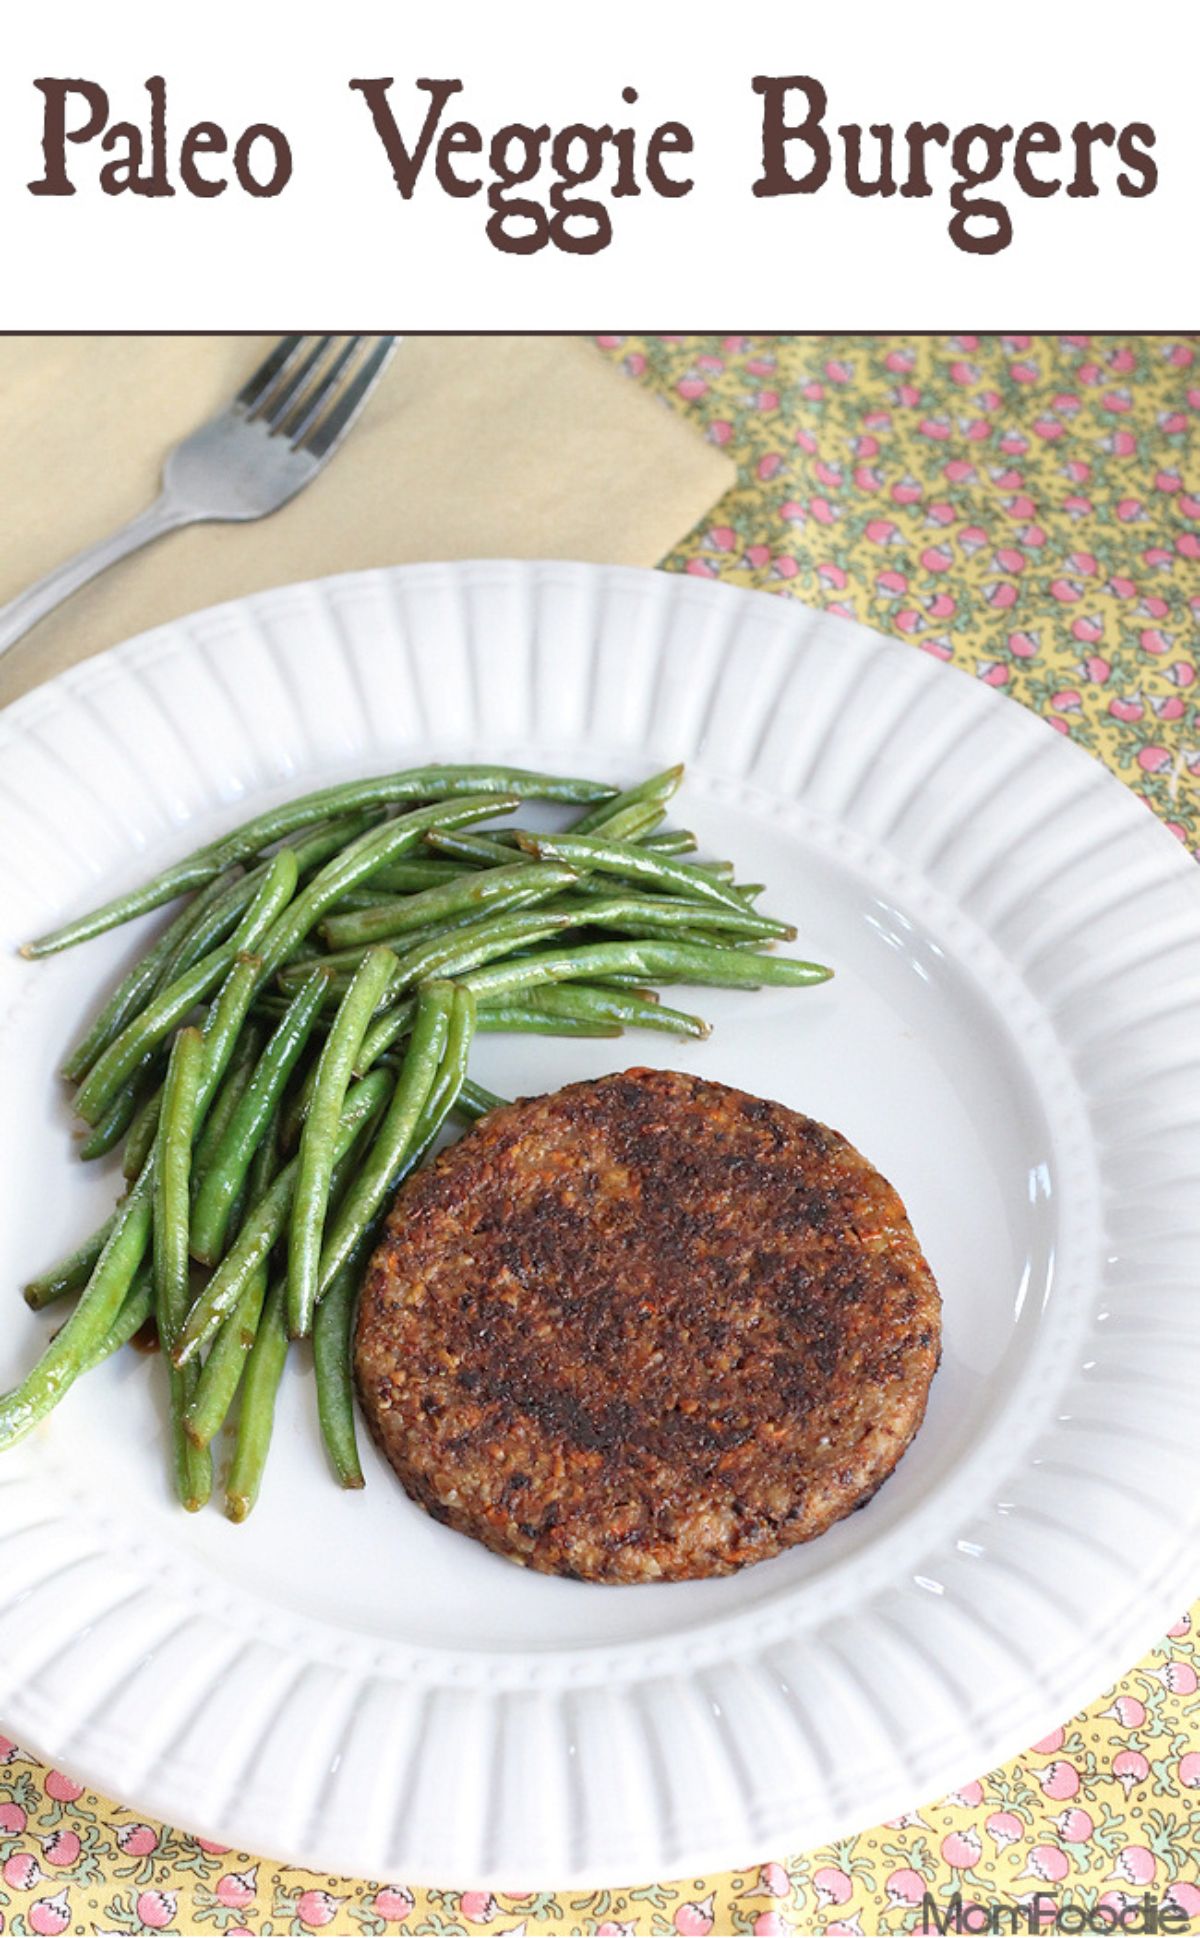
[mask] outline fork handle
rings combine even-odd
[[[6,650],[55,607],[111,565],[168,532],[195,521],[200,515],[162,495],[149,507],[98,542],[73,555],[6,605],[0,605],[0,653]]]

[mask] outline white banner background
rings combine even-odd
[[[949,0],[849,0],[817,8],[800,0],[574,5],[558,0],[461,0],[425,7],[368,0],[329,10],[262,0],[207,0],[199,7],[69,0],[18,8],[11,0],[0,23],[0,326],[10,328],[275,328],[290,324],[441,329],[1082,327],[1175,328],[1197,323],[1200,133],[1196,88],[1200,8],[1157,0],[1073,7],[1056,0],[1016,0],[986,8]],[[1118,195],[1116,152],[1097,151],[1097,197],[1032,200],[1015,188],[1009,156],[994,189],[1013,217],[1014,241],[997,256],[966,256],[949,239],[951,158],[931,150],[931,197],[854,200],[842,184],[839,143],[832,178],[818,194],[756,200],[763,103],[750,87],[752,75],[812,74],[829,92],[826,126],[942,120],[950,126],[1052,121],[1068,140],[1077,120],[1152,123],[1159,187],[1141,200]],[[402,200],[354,77],[394,75],[397,119],[411,144],[427,106],[415,77],[459,77],[465,86],[445,114],[475,122],[485,140],[508,121],[634,125],[640,154],[658,121],[683,120],[694,134],[694,155],[668,164],[696,181],[687,197],[667,200],[648,192],[610,202],[615,238],[599,255],[503,255],[486,239],[486,196],[451,199],[426,167],[412,201]],[[33,197],[25,185],[41,174],[42,99],[35,76],[87,77],[108,91],[112,119],[147,124],[146,76],[165,76],[172,198],[99,193],[100,141],[68,149],[74,197]],[[181,188],[176,157],[188,125],[217,120],[233,139],[253,121],[282,127],[295,158],[292,180],[275,199],[253,199],[233,185],[217,199],[194,199]],[[1066,157],[1037,159],[1038,173],[1071,173]]]

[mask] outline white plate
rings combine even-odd
[[[0,1174],[5,1180],[0,1381],[16,1376],[47,1329],[19,1303],[17,1284],[87,1229],[112,1196],[112,1176],[74,1163],[54,1061],[90,999],[145,938],[128,930],[38,966],[14,960],[10,947],[265,805],[316,783],[429,759],[499,758],[625,780],[684,756],[690,772],[679,815],[801,923],[801,947],[837,966],[836,982],[814,992],[696,993],[717,1028],[709,1044],[483,1039],[474,1067],[496,1089],[524,1093],[640,1060],[693,1067],[823,1117],[854,1139],[900,1188],[945,1294],[945,1353],[922,1434],[873,1504],[811,1546],[714,1583],[608,1589],[527,1574],[425,1518],[373,1456],[364,1494],[342,1496],[324,1472],[307,1378],[288,1380],[260,1509],[245,1528],[175,1509],[165,1486],[160,1381],[132,1352],[80,1383],[51,1421],[0,1463],[0,1719],[23,1742],[133,1806],[235,1845],[353,1874],[529,1887],[696,1872],[844,1833],[963,1781],[1066,1717],[1139,1654],[1196,1587],[1200,1250],[1200,877],[1152,816],[1091,760],[1015,705],[905,646],[788,601],[663,575],[562,564],[479,563],[371,573],[284,589],[165,627],[44,687],[1,720]]]

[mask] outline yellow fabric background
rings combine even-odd
[[[189,526],[110,570],[53,613],[0,660],[0,705],[89,653],[197,608],[278,584],[345,570],[446,557],[545,555],[652,565],[734,481],[730,459],[605,365],[587,342],[572,338],[444,337],[405,340],[351,435],[324,471],[280,512],[260,522]],[[4,452],[4,516],[0,529],[0,602],[11,598],[73,551],[100,538],[152,500],[169,446],[227,403],[269,347],[265,338],[9,338],[0,343],[0,428]]]
[[[1092,748],[1194,847],[1200,835],[1200,733],[1195,706],[1200,547],[1196,433],[1200,404],[1195,346],[1183,339],[1041,338],[832,339],[602,338],[602,351],[638,385],[667,398],[738,464],[737,484],[666,561],[669,568],[717,575],[853,613],[1005,688]],[[1120,1683],[1021,1757],[941,1800],[917,1800],[906,1817],[813,1852],[748,1852],[741,1873],[594,1893],[484,1894],[313,1876],[200,1844],[185,1833],[148,1825],[0,1743],[0,1910],[8,1931],[146,1931],[547,1934],[866,1933],[919,1930],[921,1893],[1013,1905],[1038,1890],[1081,1910],[1116,1909],[1143,1896],[1200,1917],[1200,1696],[1192,1624],[1185,1616]]]

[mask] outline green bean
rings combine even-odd
[[[77,1306],[36,1363],[15,1388],[0,1398],[0,1450],[11,1445],[47,1415],[87,1368],[121,1308],[145,1252],[150,1237],[153,1158],[121,1205]]]
[[[260,884],[258,870],[248,874],[239,866],[216,877],[199,892],[191,906],[192,919],[163,965],[154,986],[154,994],[166,988],[197,961],[232,934],[243,912],[252,902]]]
[[[254,893],[284,845],[295,855],[299,879],[303,881],[336,856],[347,846],[377,826],[384,817],[384,809],[346,815],[318,823],[305,831],[298,831],[294,840],[283,843],[281,847],[258,861],[244,879]],[[250,898],[235,886],[226,892],[232,901],[239,901],[243,907]]]
[[[279,1144],[279,1135],[281,1110],[278,1105],[260,1140],[251,1162],[247,1177],[250,1207],[257,1205],[268,1190],[282,1163]]]
[[[633,801],[613,813],[597,832],[603,840],[610,841],[619,839],[641,842],[657,828],[666,817],[666,809],[662,804],[651,801]],[[577,831],[573,828],[569,832]]]
[[[420,1165],[435,1141],[446,1119],[457,1107],[466,1079],[466,1066],[474,1025],[473,1019],[467,1007],[471,992],[457,984],[456,989],[457,1025],[454,1011],[451,1017],[451,1031],[442,1065],[422,1112],[405,1158],[393,1182],[394,1189]]]
[[[73,946],[160,905],[186,890],[205,884],[231,864],[256,854],[292,832],[327,817],[404,800],[446,800],[467,795],[504,794],[519,798],[588,802],[610,798],[612,790],[597,783],[529,773],[519,769],[476,767],[431,767],[328,787],[266,811],[220,839],[193,852],[148,882],[23,947],[22,954],[35,958]]]
[[[193,1211],[191,1237],[192,1255],[204,1264],[215,1265],[223,1249],[231,1211],[258,1145],[273,1117],[285,1086],[306,1045],[324,994],[327,977],[318,969],[302,987],[279,1024],[227,1122],[199,1186]]]
[[[631,994],[620,993],[584,983],[571,982],[563,985],[531,989],[524,993],[524,1000],[533,1014],[541,1011],[562,1020],[574,1017],[599,1019],[619,1024],[703,1039],[710,1035],[710,1026],[702,1019]],[[490,1014],[490,1006],[480,1013]]]
[[[633,842],[606,842],[599,838],[585,837],[529,835],[524,832],[518,837],[523,850],[540,859],[562,860],[578,867],[616,875],[625,879],[645,881],[687,900],[742,910],[745,906],[734,890],[716,880],[698,866],[646,851]]]
[[[277,973],[275,981],[278,993],[290,996],[305,985],[314,972],[324,970],[326,977],[325,1008],[335,1007],[362,961],[371,944],[359,944],[334,951],[293,956]],[[405,946],[423,946],[431,934],[439,940],[443,930],[420,931],[415,941],[412,937],[404,937]]]
[[[226,1232],[226,1250],[240,1233],[247,1213],[258,1205],[266,1194],[280,1167],[282,1160],[278,1146],[278,1112],[276,1112],[264,1133],[230,1211]]]
[[[246,1363],[236,1443],[226,1487],[225,1507],[228,1518],[239,1523],[252,1511],[258,1496],[273,1427],[276,1398],[290,1344],[285,1321],[286,1280],[278,1280],[268,1291],[253,1347]]]
[[[683,926],[669,932],[671,939],[701,947],[725,947],[746,952],[770,953],[774,945],[772,939],[733,934],[716,929],[706,923]],[[660,928],[656,933],[661,939],[668,939]],[[652,939],[644,928],[640,933],[647,939]],[[638,933],[631,927],[629,934]]]
[[[195,1192],[209,1169],[231,1119],[252,1077],[262,1050],[262,1032],[256,1024],[248,1024],[241,1030],[224,1075],[205,1114],[203,1128],[197,1138],[193,1154],[193,1188]]]
[[[533,908],[528,911],[505,912],[455,927],[450,933],[416,945],[397,958],[397,964],[381,1000],[381,1006],[390,1006],[397,996],[423,982],[436,978],[453,978],[482,963],[509,954],[519,946],[551,937],[574,925],[571,915],[550,915]],[[350,981],[339,964],[335,967],[330,987],[334,995],[343,995]],[[280,982],[284,988],[292,988],[296,967],[281,973]],[[347,965],[362,960],[356,952],[350,952]]]
[[[364,1484],[355,1428],[351,1347],[357,1284],[356,1260],[352,1258],[332,1279],[317,1309],[312,1336],[319,1422],[323,1441],[336,1477],[343,1488],[360,1489]]]
[[[512,826],[490,830],[485,830],[479,838],[491,841],[506,855],[509,863],[518,863],[521,858],[515,839],[516,830]]]
[[[414,857],[385,866],[372,877],[370,889],[385,894],[418,892],[450,881],[461,880],[468,871],[462,863]],[[366,891],[349,891],[343,906],[367,906],[369,900],[379,898]],[[360,895],[365,898],[356,903],[355,898]]]
[[[271,1250],[287,1228],[300,1160],[294,1159],[282,1168],[261,1200],[251,1209],[237,1238],[191,1308],[181,1331],[173,1357],[177,1364],[185,1364],[208,1343],[238,1301],[253,1271],[268,1258]],[[340,1122],[335,1157],[339,1161],[353,1145],[364,1124],[390,1093],[391,1084],[386,1072],[376,1071],[349,1090]]]
[[[657,1002],[659,998],[657,992],[645,985],[645,978],[636,974],[609,973],[602,975],[596,975],[588,979],[596,986],[636,994],[646,1001]]]
[[[337,915],[374,908],[394,894],[406,895],[413,891],[407,889],[394,891],[385,888],[374,880],[365,887],[349,890],[332,905],[330,915]],[[432,881],[419,883],[421,889],[437,884]]]
[[[294,849],[281,848],[265,866],[253,899],[232,938],[234,954],[247,954],[257,950],[273,932],[295,895],[299,880],[299,867]]]
[[[642,837],[641,844],[652,851],[669,855],[691,853],[695,852],[698,846],[697,838],[693,832],[685,830],[663,830],[650,833]]]
[[[548,898],[571,886],[577,878],[576,870],[525,862],[464,875],[454,881],[414,894],[379,903],[375,908],[327,918],[321,926],[321,935],[331,950],[385,940],[460,915],[515,908]]]
[[[418,809],[369,830],[331,859],[306,886],[263,941],[264,981],[269,980],[345,890],[369,879],[377,868],[412,849],[435,824],[458,825],[510,810],[517,798],[510,795],[438,803]]]
[[[446,1050],[435,1081],[423,1108],[407,1152],[393,1183],[394,1189],[419,1166],[436,1140],[446,1119],[455,1108],[465,1082],[469,1052],[474,1035],[476,1010],[472,993],[461,985],[456,985]]]
[[[605,875],[581,873],[564,899],[579,903],[591,901],[609,901],[616,896],[631,897],[645,892],[629,884],[622,884]],[[661,901],[669,898],[657,897]],[[683,919],[689,919],[686,913]],[[678,905],[678,898],[673,899]]]
[[[499,1110],[511,1100],[506,1097],[498,1097],[481,1083],[473,1083],[470,1078],[463,1078],[463,1084],[454,1103],[454,1112],[471,1122],[489,1110]],[[479,1010],[475,1019],[475,1028],[484,1029],[483,1017],[487,1016],[487,1010]],[[615,1031],[615,1035],[620,1035],[620,1031]]]
[[[204,1053],[203,1037],[197,1028],[184,1028],[174,1040],[163,1089],[163,1101],[156,1144],[153,1178],[153,1255],[157,1322],[164,1349],[172,1349],[189,1304],[189,1201],[192,1145]]]
[[[599,1020],[550,1014],[517,1004],[488,1006],[479,1010],[476,1027],[480,1033],[515,1033],[562,1037],[607,1039],[619,1037],[622,1033],[621,1025]]]
[[[144,1092],[153,1059],[148,1059],[147,1065],[127,1081],[116,1094],[106,1110],[78,1147],[78,1156],[85,1161],[92,1161],[106,1154],[119,1142],[131,1123]]]
[[[487,867],[512,865],[520,862],[520,856],[497,837],[489,835],[468,836],[440,827],[429,830],[424,837],[425,845],[461,861]]]
[[[588,875],[583,873],[571,893],[578,895],[607,896],[613,893],[613,883],[600,874]],[[712,862],[691,862],[691,867],[714,880],[733,884],[733,864],[726,861]],[[670,855],[676,851],[670,848],[658,848],[654,836],[639,844],[654,853]],[[736,892],[744,896],[744,890],[739,887]],[[691,840],[691,849],[695,848],[694,836]]]
[[[87,1122],[95,1123],[122,1084],[138,1068],[145,1056],[173,1031],[199,1001],[213,989],[240,954],[251,951],[257,942],[273,932],[281,913],[294,893],[297,874],[294,852],[285,849],[274,858],[239,926],[229,940],[210,952],[149,1003],[127,1026],[98,1058],[76,1094],[75,1109]]]
[[[239,1042],[256,990],[261,973],[261,958],[253,954],[242,954],[233,964],[204,1023],[205,1060],[202,1072],[197,1121],[199,1125],[203,1123]]]
[[[268,1296],[246,1370],[236,1446],[228,1486],[226,1508],[232,1519],[242,1520],[255,1503],[270,1439],[275,1394],[289,1343],[286,1332],[286,1281],[282,1281]],[[363,1114],[349,1127],[335,1165],[331,1185],[331,1202],[338,1203],[348,1170],[355,1161],[354,1144],[359,1135],[369,1134],[370,1124],[386,1097],[386,1083],[373,1091],[370,1083],[358,1086],[357,1109]]]
[[[563,899],[580,902],[615,900],[649,902],[657,908],[674,908],[680,921],[705,921],[718,907],[709,901],[699,905],[682,896],[653,893],[655,884],[639,885],[632,881],[623,882],[608,874],[581,874]],[[719,904],[720,913],[737,921],[740,916],[756,913],[740,904]],[[708,872],[707,864],[692,863],[688,865]]]
[[[211,1456],[207,1447],[198,1446],[187,1434],[186,1420],[197,1390],[200,1368],[194,1364],[180,1370],[168,1361],[167,1370],[173,1476],[177,1497],[187,1511],[196,1512],[205,1505],[211,1496],[213,1475]]]
[[[491,916],[398,956],[389,987],[389,998],[433,977],[454,978],[471,968],[509,952],[516,945],[550,938],[570,926],[570,917],[551,916],[536,908],[525,912],[504,913]]]
[[[322,1236],[326,1220],[339,1117],[363,1038],[396,968],[394,952],[380,946],[367,952],[348,989],[321,1052],[316,1083],[301,1136],[288,1242],[288,1326],[294,1338],[309,1335],[318,1295]]]
[[[251,1203],[249,1181],[248,1177],[243,1181],[236,1194],[230,1210],[226,1236],[226,1247],[234,1239],[240,1230],[247,1210]]]
[[[189,904],[151,947],[139,958],[112,992],[93,1020],[68,1052],[61,1066],[61,1076],[70,1081],[78,1081],[86,1075],[96,1059],[132,1017],[139,1013],[154,990],[161,968],[173,951],[176,941],[193,914]]]
[[[415,999],[411,998],[376,1016],[364,1038],[355,1067],[355,1074],[361,1078],[399,1038],[410,1031],[415,1013]]]
[[[88,1360],[85,1370],[91,1370],[125,1346],[140,1332],[152,1315],[154,1299],[152,1270],[144,1265],[137,1273],[116,1317]]]
[[[461,927],[450,934],[422,943],[400,956],[389,995],[412,988],[435,977],[453,979],[468,970],[538,942],[555,939],[573,925],[570,915],[549,914],[537,908],[526,911],[502,912]]]
[[[657,990],[648,984],[645,975],[606,969],[587,976],[588,982],[597,987],[631,992],[652,1003],[660,1000]],[[561,955],[565,949],[573,950],[587,946],[598,946],[605,937],[563,936],[560,943],[552,939],[548,944],[528,948],[514,953],[510,961],[538,964],[548,957]],[[502,990],[495,995],[486,994],[480,999],[490,1008],[499,1004],[524,1003],[525,997],[521,991]],[[659,974],[658,981],[670,980],[666,976]],[[660,937],[659,940],[675,939]]]
[[[57,1264],[27,1283],[24,1289],[25,1300],[31,1309],[38,1310],[83,1287],[87,1282],[117,1219],[118,1211],[114,1210],[100,1227]]]
[[[515,962],[498,962],[471,972],[463,979],[480,1000],[554,981],[575,979],[594,981],[598,975],[625,972],[660,981],[665,977],[719,987],[806,986],[826,981],[833,972],[821,965],[793,958],[749,956],[730,949],[704,948],[670,942],[625,941],[584,945],[576,949]]]
[[[242,1185],[237,1194],[230,1212],[226,1236],[226,1246],[240,1233],[247,1211],[257,1206],[266,1194],[282,1163],[278,1142],[279,1111],[275,1111],[254,1154]]]
[[[700,947],[720,947],[745,951],[767,951],[773,946],[773,940],[724,931],[706,923],[666,925],[658,921],[627,920],[619,925],[619,932],[631,939],[673,941]],[[597,924],[597,930],[603,931],[607,925]],[[784,939],[794,940],[794,932]]]
[[[189,1304],[189,1200],[192,1144],[204,1056],[204,1040],[198,1029],[185,1028],[175,1037],[164,1085],[154,1170],[153,1213],[153,1270],[156,1319],[160,1341],[166,1353],[172,1349]],[[195,1390],[197,1368],[179,1369],[169,1363],[169,1414],[172,1463],[176,1492],[182,1504],[192,1512],[203,1506],[211,1494],[212,1472],[208,1454],[192,1445],[185,1430],[185,1417]]]
[[[247,871],[239,865],[211,886],[215,888],[224,883],[223,891],[212,904],[204,927],[195,933],[215,944],[231,931],[234,922],[252,902],[269,876],[274,863],[285,850],[281,847],[274,854],[264,858]],[[302,882],[359,837],[376,826],[381,816],[358,814],[321,824],[286,846],[295,859],[298,879]]]
[[[465,867],[471,859],[483,862],[490,853],[496,865],[519,860],[520,834],[534,835],[535,830],[510,827],[488,831],[478,836],[463,838],[460,860]],[[611,828],[605,825],[604,839],[641,839],[649,836],[665,817],[665,808],[652,802],[629,803],[614,819]],[[573,826],[565,832],[575,833]]]
[[[743,906],[735,908],[706,904],[701,908],[678,897],[658,897],[635,893],[595,897],[588,895],[574,905],[579,911],[579,921],[592,926],[615,927],[635,936],[641,933],[698,926],[739,936],[772,940],[795,940],[795,926],[759,914]],[[551,911],[570,907],[572,899],[550,904]]]
[[[433,765],[335,785],[288,801],[244,824],[214,845],[239,860],[319,818],[407,801],[442,802],[469,796],[508,794],[522,799],[540,799],[571,804],[598,802],[610,798],[614,791],[608,785],[574,777],[555,776],[527,769],[497,765]]]
[[[62,1066],[62,1076],[74,1082],[82,1079],[105,1048],[142,1009],[159,986],[164,969],[174,961],[183,940],[194,931],[196,924],[214,900],[218,900],[230,882],[224,874],[206,887],[181,912],[124,977],[81,1038],[73,1045]]]
[[[232,936],[236,947],[247,932],[247,922],[251,919],[246,914],[267,889],[271,898],[280,897],[276,914],[286,905],[282,885],[291,880],[291,864],[285,859],[289,854],[294,862],[297,882],[301,873],[298,851],[281,849],[276,855],[258,865],[230,888],[220,903],[214,905],[208,920],[188,941],[187,947],[180,954],[180,974],[203,953],[193,946],[209,938],[214,946]],[[241,952],[247,952],[253,945],[253,939],[266,931],[271,919],[268,903],[268,916],[265,920],[260,912],[254,915],[249,941],[240,942]]]
[[[286,843],[295,853],[301,879],[324,865],[348,845],[380,822],[386,811],[381,807],[341,815],[308,827],[306,831],[296,831],[297,839]]]
[[[166,1038],[223,977],[233,959],[232,943],[223,944],[204,958],[141,1011],[99,1057],[76,1093],[75,1109],[89,1124],[98,1122],[113,1097],[137,1070],[148,1053]]]
[[[454,1106],[455,1112],[474,1121],[494,1109],[505,1107],[508,1101],[465,1076]]]
[[[290,999],[276,988],[257,991],[250,1013],[252,1018],[259,1023],[268,1023],[273,1026],[286,1013]]]
[[[266,1265],[260,1265],[251,1275],[238,1302],[223,1323],[199,1373],[183,1425],[191,1443],[198,1448],[208,1447],[227,1419],[249,1355],[256,1339],[267,1288]]]
[[[587,835],[602,827],[607,830],[612,819],[631,806],[640,806],[648,802],[661,805],[671,798],[678,789],[684,774],[684,763],[678,763],[597,805],[589,810],[572,824],[571,831],[572,835]]]
[[[419,1117],[432,1089],[445,1054],[455,1000],[453,985],[434,981],[423,988],[418,999],[411,1037],[387,1112],[324,1239],[315,1280],[315,1297],[323,1296],[367,1234],[411,1142]],[[304,1134],[315,1120],[316,1100]]]
[[[436,1080],[422,1113],[422,1123],[418,1125],[418,1136],[436,1117],[439,1128],[458,1096],[465,1080],[470,1049],[475,1032],[477,1008],[474,993],[461,984],[455,984],[446,1047]]]
[[[514,895],[512,906],[494,906],[481,911],[468,909],[439,922],[432,922],[388,939],[388,946],[408,954],[423,951],[430,945],[442,945],[468,932],[473,935],[483,922],[512,916],[533,915],[544,925],[539,908],[523,909],[521,903],[525,898]],[[327,994],[326,1009],[339,989],[344,989],[371,943],[359,943],[338,949],[293,956],[278,973],[276,981],[280,991],[295,990],[316,969],[323,968],[331,977],[330,990]],[[537,898],[532,895],[527,898],[533,903]]]
[[[282,849],[264,867],[254,899],[232,940],[240,949],[204,1022],[205,1053],[197,1110],[197,1125],[205,1121],[230,1064],[239,1050],[245,1052],[244,1025],[262,976],[261,958],[252,952],[270,931],[296,890],[299,868],[294,850]]]
[[[521,835],[536,838],[533,830],[507,828],[469,837],[439,829],[426,836],[426,844],[466,865],[473,863],[487,866],[511,864],[520,860]],[[630,804],[615,817],[611,829],[605,826],[604,839],[653,839],[652,832],[665,816],[665,809],[650,802],[636,802]],[[567,832],[574,836],[575,830],[573,825]]]
[[[283,1101],[279,1130],[280,1143],[286,1151],[293,1151],[298,1143],[311,1100],[312,1091],[315,1085],[319,1058],[312,1059],[298,1084],[294,1083]],[[361,1069],[356,1068],[356,1074],[363,1075],[368,1066],[364,1065]]]
[[[195,925],[186,939],[187,948],[177,951],[177,965],[180,972],[218,943],[230,937],[247,910],[259,895],[272,869],[274,857],[245,870],[240,867],[215,881],[211,886],[216,888],[221,881],[227,884],[206,911],[203,921]],[[300,873],[299,851],[293,848],[292,853]]]
[[[138,1108],[131,1122],[122,1157],[122,1171],[126,1179],[132,1182],[138,1175],[154,1143],[161,1106],[161,1084],[148,1095]]]
[[[483,1033],[513,1032],[568,1036],[611,1037],[620,1035],[620,1028],[600,1024],[592,1026],[560,1017],[551,1025],[546,1015],[540,1019],[524,1001],[499,1001],[479,1007],[477,1029]],[[375,1018],[364,1040],[356,1067],[356,1075],[361,1076],[387,1054],[393,1044],[411,1030],[413,1005],[409,1002],[383,1012]],[[644,1001],[657,1001],[653,993],[640,989],[638,977],[626,979]],[[680,1029],[677,1033],[696,1033]],[[690,1024],[699,1019],[687,1019]]]

